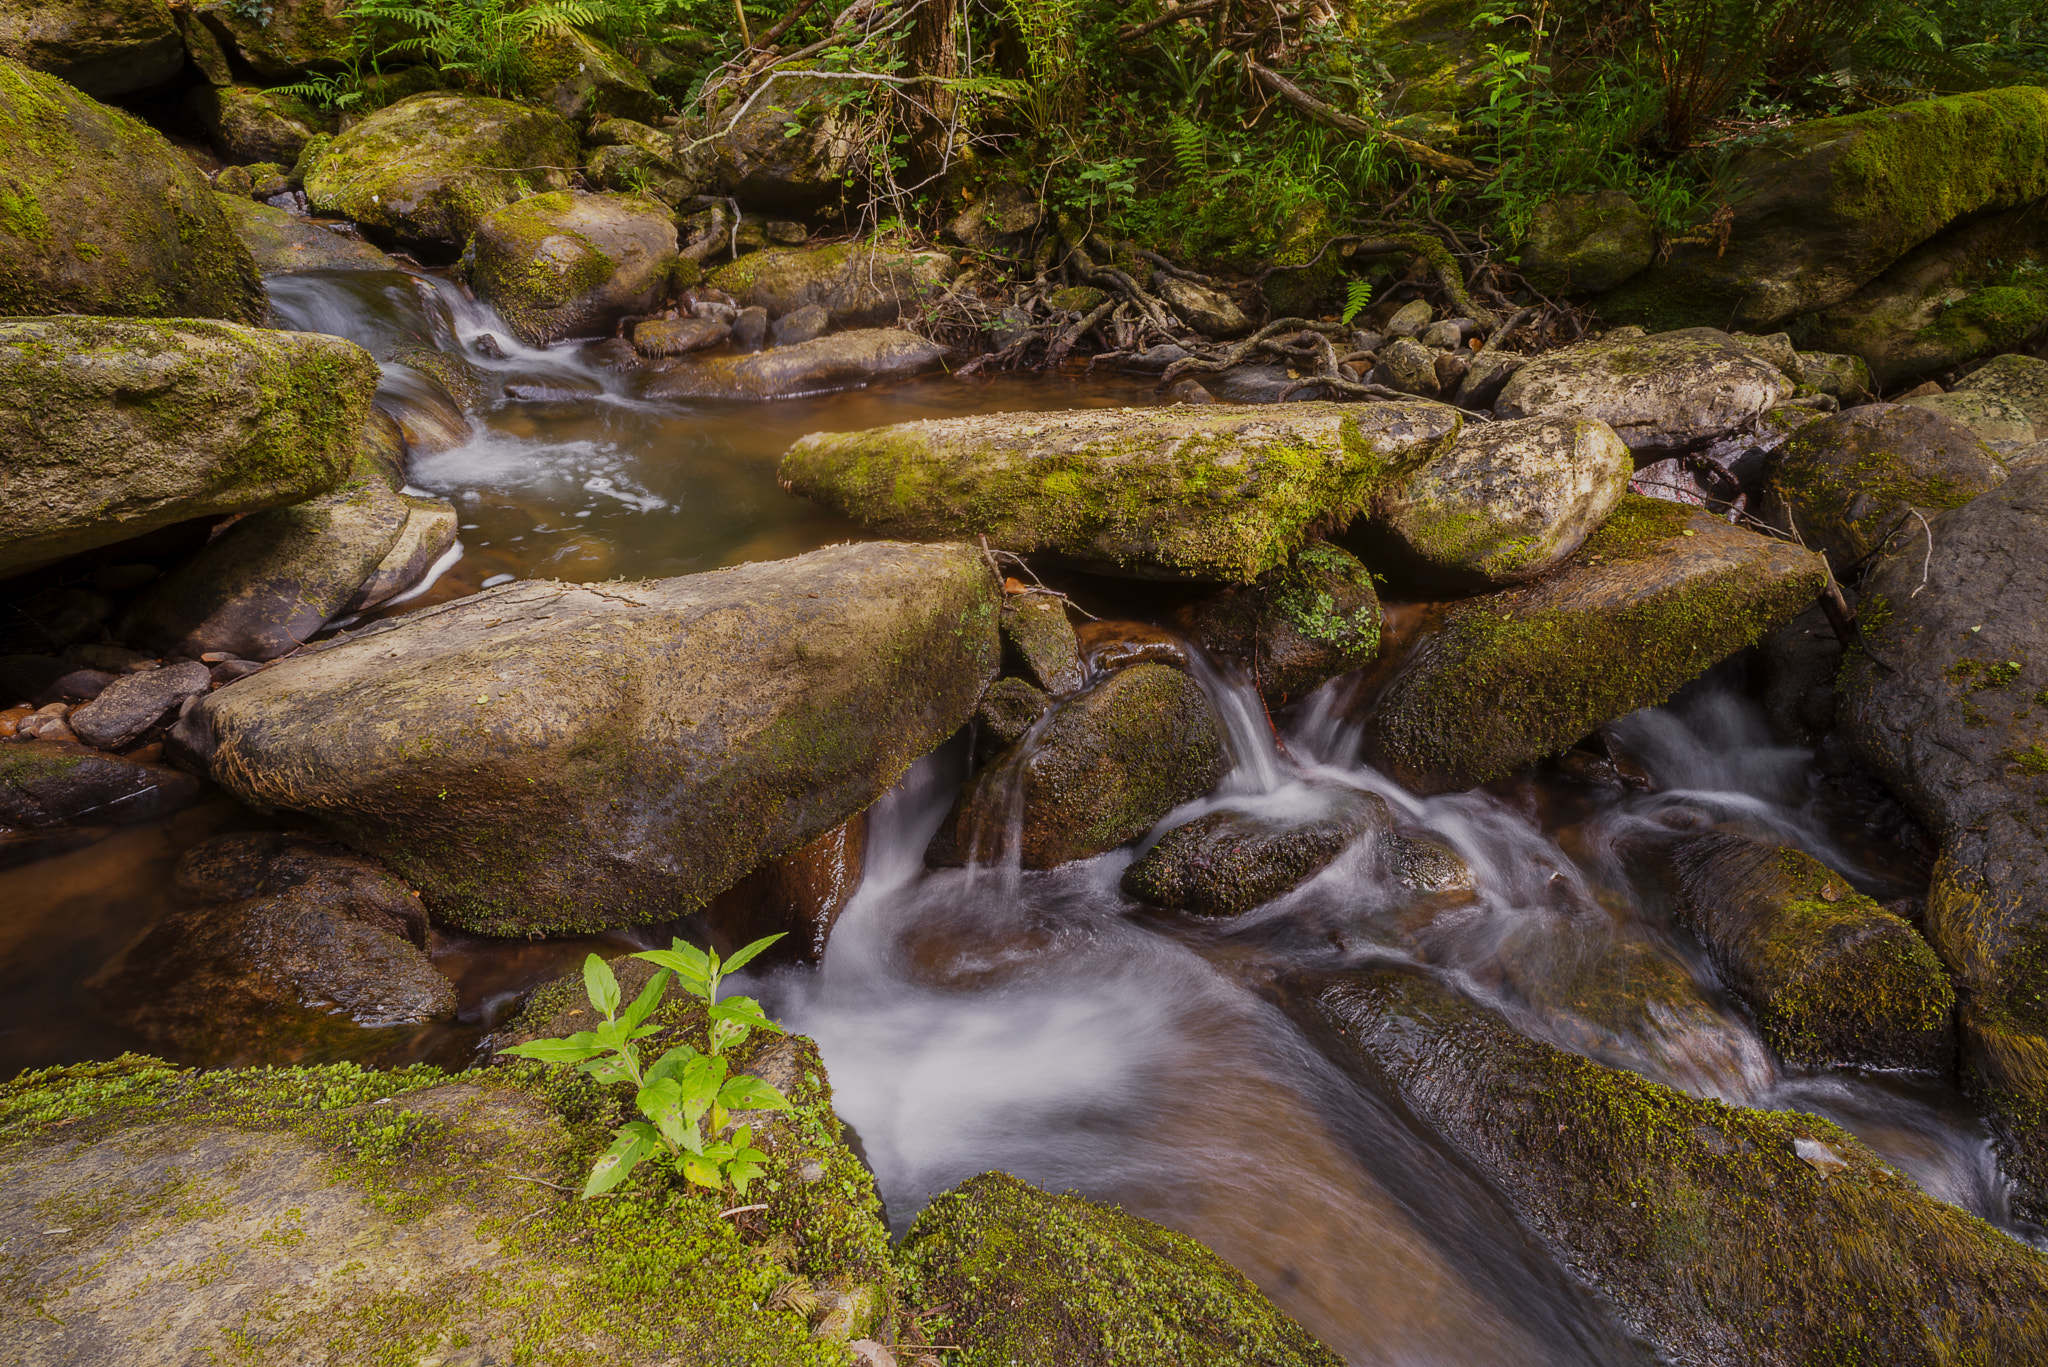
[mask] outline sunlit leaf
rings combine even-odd
[[[615,975],[609,964],[593,952],[585,960],[583,974],[587,995],[593,1006],[609,1019],[615,1015],[621,998],[621,991]]]

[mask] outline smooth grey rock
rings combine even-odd
[[[722,355],[673,361],[650,367],[645,393],[653,399],[719,399],[758,401],[835,391],[917,376],[943,367],[946,349],[910,331],[877,328],[836,333],[806,342],[746,355]]]
[[[204,693],[211,684],[210,670],[204,664],[188,662],[119,678],[105,688],[97,698],[74,711],[66,720],[81,741],[101,749],[117,749],[137,740],[192,695]]]
[[[1607,423],[1635,453],[1661,453],[1698,446],[1747,424],[1793,393],[1795,385],[1778,370],[1720,331],[1698,328],[1618,341],[1589,342],[1535,357],[1514,372],[1494,404],[1501,418],[1548,416],[1595,418]]]

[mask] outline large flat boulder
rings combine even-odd
[[[668,296],[678,248],[673,213],[666,204],[646,196],[565,191],[530,196],[492,211],[477,225],[470,279],[481,298],[495,307],[517,337],[531,345],[543,345],[569,336],[607,336],[621,317],[649,312]]]
[[[760,306],[775,320],[813,304],[824,309],[833,328],[894,327],[906,313],[915,316],[919,302],[941,290],[957,273],[956,263],[942,252],[875,251],[840,243],[824,247],[759,251],[746,254],[707,276],[706,284],[728,292],[743,306]]]
[[[125,113],[97,103],[61,81],[0,58],[0,315],[92,314],[216,318],[255,323],[268,312],[254,264],[218,208],[213,191],[194,163],[154,130]]]
[[[1660,454],[1697,447],[1747,425],[1794,392],[1795,385],[1781,371],[1730,336],[1708,327],[1634,338],[1590,342],[1544,354],[1520,367],[1507,381],[1493,407],[1505,419],[1540,417],[1595,419],[1606,423],[1642,461]]]
[[[0,574],[15,572],[191,518],[280,506],[337,488],[354,465],[379,371],[366,352],[339,338],[195,320],[164,322],[60,317],[0,320],[0,467],[5,470],[9,496],[0,502]]]
[[[914,538],[986,535],[993,544],[1015,552],[1050,551],[1131,573],[1248,583],[1282,564],[1320,527],[1349,523],[1384,485],[1427,461],[1457,438],[1462,420],[1449,406],[1418,401],[1381,404],[1231,405],[990,415],[919,421],[861,432],[811,434],[783,455],[780,483],[886,535]]]
[[[0,0],[0,55],[56,77],[97,99],[153,87],[175,77],[185,65],[185,48],[166,0]]]
[[[1374,703],[1366,740],[1373,758],[1407,786],[1424,793],[1451,791],[1492,779],[1560,750],[1606,721],[1667,700],[1684,682],[1793,617],[1818,595],[1827,574],[1819,557],[1784,542],[1746,531],[1689,506],[1629,495],[1606,524],[1565,565],[1532,585],[1456,602],[1414,648]]]
[[[943,346],[901,328],[872,328],[838,333],[758,353],[697,356],[660,363],[642,390],[648,399],[730,400],[752,402],[837,391],[910,378],[941,369],[948,353]]]
[[[401,268],[390,256],[337,223],[320,223],[242,196],[216,193],[216,200],[231,227],[249,251],[258,269],[264,276],[318,270],[363,270],[396,271]]]
[[[490,934],[554,933],[667,920],[696,909],[763,862],[811,842],[872,802],[915,760],[964,724],[998,665],[997,586],[979,553],[964,546],[873,542],[668,580],[588,587],[524,581],[386,622],[318,647],[206,697],[178,732],[221,784],[249,804],[310,816],[414,885],[441,923]]]

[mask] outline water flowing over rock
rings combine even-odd
[[[165,0],[0,0],[0,55],[63,80],[89,96],[102,99],[155,86],[176,76],[185,65],[185,46]]]
[[[397,271],[398,264],[381,250],[334,225],[313,222],[282,209],[241,196],[216,193],[216,201],[234,233],[248,249],[258,269],[266,276],[316,270],[362,270]]]
[[[1494,408],[1500,418],[1552,417],[1600,420],[1612,428],[1638,457],[1695,447],[1744,426],[1795,392],[1791,379],[1727,335],[1707,327],[1671,333],[1585,343],[1536,357],[1517,369],[1501,391]]]
[[[1297,550],[1289,564],[1266,572],[1253,585],[1228,588],[1182,611],[1179,618],[1211,654],[1238,662],[1255,681],[1269,710],[1303,697],[1330,679],[1368,665],[1378,654],[1383,613],[1369,571],[1355,556],[1326,542],[1312,541]]]
[[[643,392],[650,398],[756,401],[832,392],[929,373],[942,367],[947,352],[942,346],[905,330],[880,328],[843,332],[754,354],[701,356],[669,362],[650,377]]]
[[[7,452],[8,496],[0,507],[0,575],[25,569],[188,519],[272,507],[319,495],[339,485],[354,463],[378,370],[366,353],[348,342],[318,334],[275,332],[199,320],[155,322],[74,318],[0,320],[0,449]]]
[[[665,920],[697,908],[761,863],[812,841],[873,801],[909,764],[964,724],[997,667],[996,586],[979,553],[960,546],[872,542],[668,580],[586,587],[519,582],[344,636],[207,697],[179,731],[224,786],[250,804],[310,814],[417,886],[441,923],[496,934],[550,933]]]
[[[1374,704],[1366,743],[1379,762],[1411,790],[1447,792],[1491,779],[1563,748],[1604,722],[1667,699],[1683,683],[1795,615],[1812,601],[1826,581],[1820,557],[1687,507],[1631,495],[1566,565],[1526,587],[1455,603],[1415,650]]]
[[[1462,424],[1454,408],[1420,401],[1369,405],[1322,403],[1078,411],[937,419],[853,433],[817,433],[798,441],[783,458],[778,476],[786,486],[887,535],[917,538],[984,534],[997,546],[1017,552],[1047,550],[1142,575],[1247,583],[1286,561],[1318,525],[1349,522],[1387,482],[1424,463],[1456,438]]]
[[[62,82],[0,58],[0,182],[8,185],[8,209],[0,215],[0,315],[84,314],[218,318],[247,323],[261,322],[267,311],[254,263],[227,223],[203,174],[160,134],[125,113],[96,103]]]
[[[1267,814],[1225,808],[1173,828],[1125,873],[1121,885],[1124,893],[1150,905],[1212,917],[1234,917],[1277,898],[1319,872],[1357,838],[1374,828],[1391,831],[1392,817],[1383,798],[1347,788],[1315,793],[1324,803],[1320,813]]]
[[[480,298],[494,306],[520,340],[537,347],[569,336],[605,336],[624,316],[647,313],[668,297],[677,248],[673,212],[659,200],[637,195],[592,194],[572,191],[530,196],[492,211],[476,227],[470,278]]]
[[[951,258],[940,252],[912,253],[861,249],[847,244],[824,247],[751,252],[709,274],[705,284],[728,293],[743,306],[760,306],[775,320],[813,305],[824,309],[833,329],[895,327],[906,315],[915,316],[921,301],[939,292],[958,272]]]

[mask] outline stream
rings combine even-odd
[[[1248,681],[1196,659],[1193,671],[1226,723],[1233,770],[1214,795],[1175,811],[1147,839],[1214,809],[1311,809],[1345,786],[1380,794],[1405,826],[1453,850],[1472,869],[1475,892],[1429,900],[1399,882],[1364,841],[1292,893],[1228,923],[1141,911],[1117,887],[1142,844],[1041,873],[1000,866],[926,871],[922,855],[970,767],[967,736],[920,760],[871,813],[863,884],[841,915],[821,965],[743,976],[774,1014],[820,1043],[842,1117],[858,1136],[898,1232],[937,1193],[986,1168],[1122,1205],[1212,1246],[1351,1364],[1625,1364],[1658,1360],[1519,1226],[1498,1193],[1403,1110],[1326,1056],[1286,1010],[1292,976],[1392,960],[1426,965],[1541,1039],[1732,1104],[1813,1111],[1846,1126],[1929,1191],[2027,1239],[2041,1232],[2014,1224],[1983,1122],[1960,1096],[1922,1079],[1789,1069],[1775,1061],[1630,852],[1644,835],[1735,819],[1816,855],[1880,902],[1921,893],[1927,872],[1898,838],[1896,810],[1841,800],[1805,751],[1774,746],[1742,658],[1610,729],[1634,781],[1598,784],[1553,763],[1469,792],[1419,800],[1361,762],[1348,680],[1336,680],[1268,724]],[[1116,375],[945,379],[761,405],[651,403],[576,346],[526,349],[458,287],[410,274],[329,271],[270,280],[280,325],[345,335],[379,354],[407,345],[463,352],[494,392],[509,384],[526,397],[494,401],[467,442],[416,459],[411,480],[461,510],[461,554],[403,612],[515,577],[648,579],[791,555],[860,535],[853,526],[778,489],[774,463],[798,435],[955,414],[1156,403],[1149,380]],[[0,933],[0,1075],[142,1048],[103,989],[124,952],[171,910],[168,873],[182,851],[209,836],[266,822],[220,799],[70,854],[0,872],[0,901],[16,909]],[[431,1061],[459,1068],[530,989],[602,951],[665,944],[672,926],[555,942],[502,942],[436,933],[431,950],[463,1004],[452,1023],[346,1032],[310,1055],[260,1060],[222,1049],[183,1062]],[[1685,1001],[1620,1012],[1586,1010],[1586,982],[1647,964],[1685,987]],[[1083,608],[1111,619],[1156,616],[1157,590],[1079,579],[1061,583]],[[411,373],[387,367],[387,400],[406,404]]]

